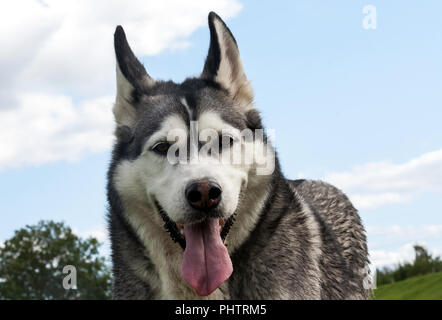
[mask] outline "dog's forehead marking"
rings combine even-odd
[[[235,128],[232,125],[225,121],[220,114],[212,109],[200,110],[201,113],[198,116],[198,118],[195,118],[196,114],[195,106],[190,107],[186,97],[181,97],[180,100],[181,103],[185,108],[189,116],[189,121],[197,121],[198,125],[198,129],[199,131],[207,129],[212,129],[216,131],[220,132],[224,130],[231,130]]]
[[[193,119],[194,117],[194,111],[190,108],[188,103],[185,97],[181,97],[180,101],[181,103],[185,108],[189,115],[189,119]]]

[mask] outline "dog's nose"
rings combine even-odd
[[[200,210],[207,210],[215,208],[219,204],[221,197],[222,190],[220,186],[215,182],[204,179],[205,180],[199,180],[191,183],[187,186],[185,191],[185,195],[190,205],[194,208]]]

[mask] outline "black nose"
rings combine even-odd
[[[190,205],[194,208],[200,210],[207,210],[215,208],[219,204],[221,197],[222,190],[220,186],[215,182],[204,179],[205,180],[199,180],[191,183],[187,186],[185,191],[185,195]]]

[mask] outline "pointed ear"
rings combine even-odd
[[[131,127],[135,120],[136,111],[134,106],[135,100],[139,93],[144,91],[154,84],[154,80],[148,75],[144,67],[135,56],[128,44],[124,30],[121,26],[117,26],[114,36],[114,45],[117,64],[116,68],[117,84],[117,96],[113,111],[117,124]]]
[[[211,12],[208,19],[211,37],[209,51],[201,78],[212,80],[218,83],[228,91],[232,98],[244,108],[244,111],[251,109],[251,105],[253,100],[253,91],[249,82],[244,72],[238,48],[236,41],[231,32],[219,16],[215,13]]]

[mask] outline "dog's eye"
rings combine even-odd
[[[168,142],[159,142],[155,144],[151,149],[158,154],[162,155],[166,155],[169,149],[170,145]]]
[[[235,138],[229,135],[224,134],[219,136],[219,149],[221,150],[224,148],[230,148],[234,143],[236,141]]]

